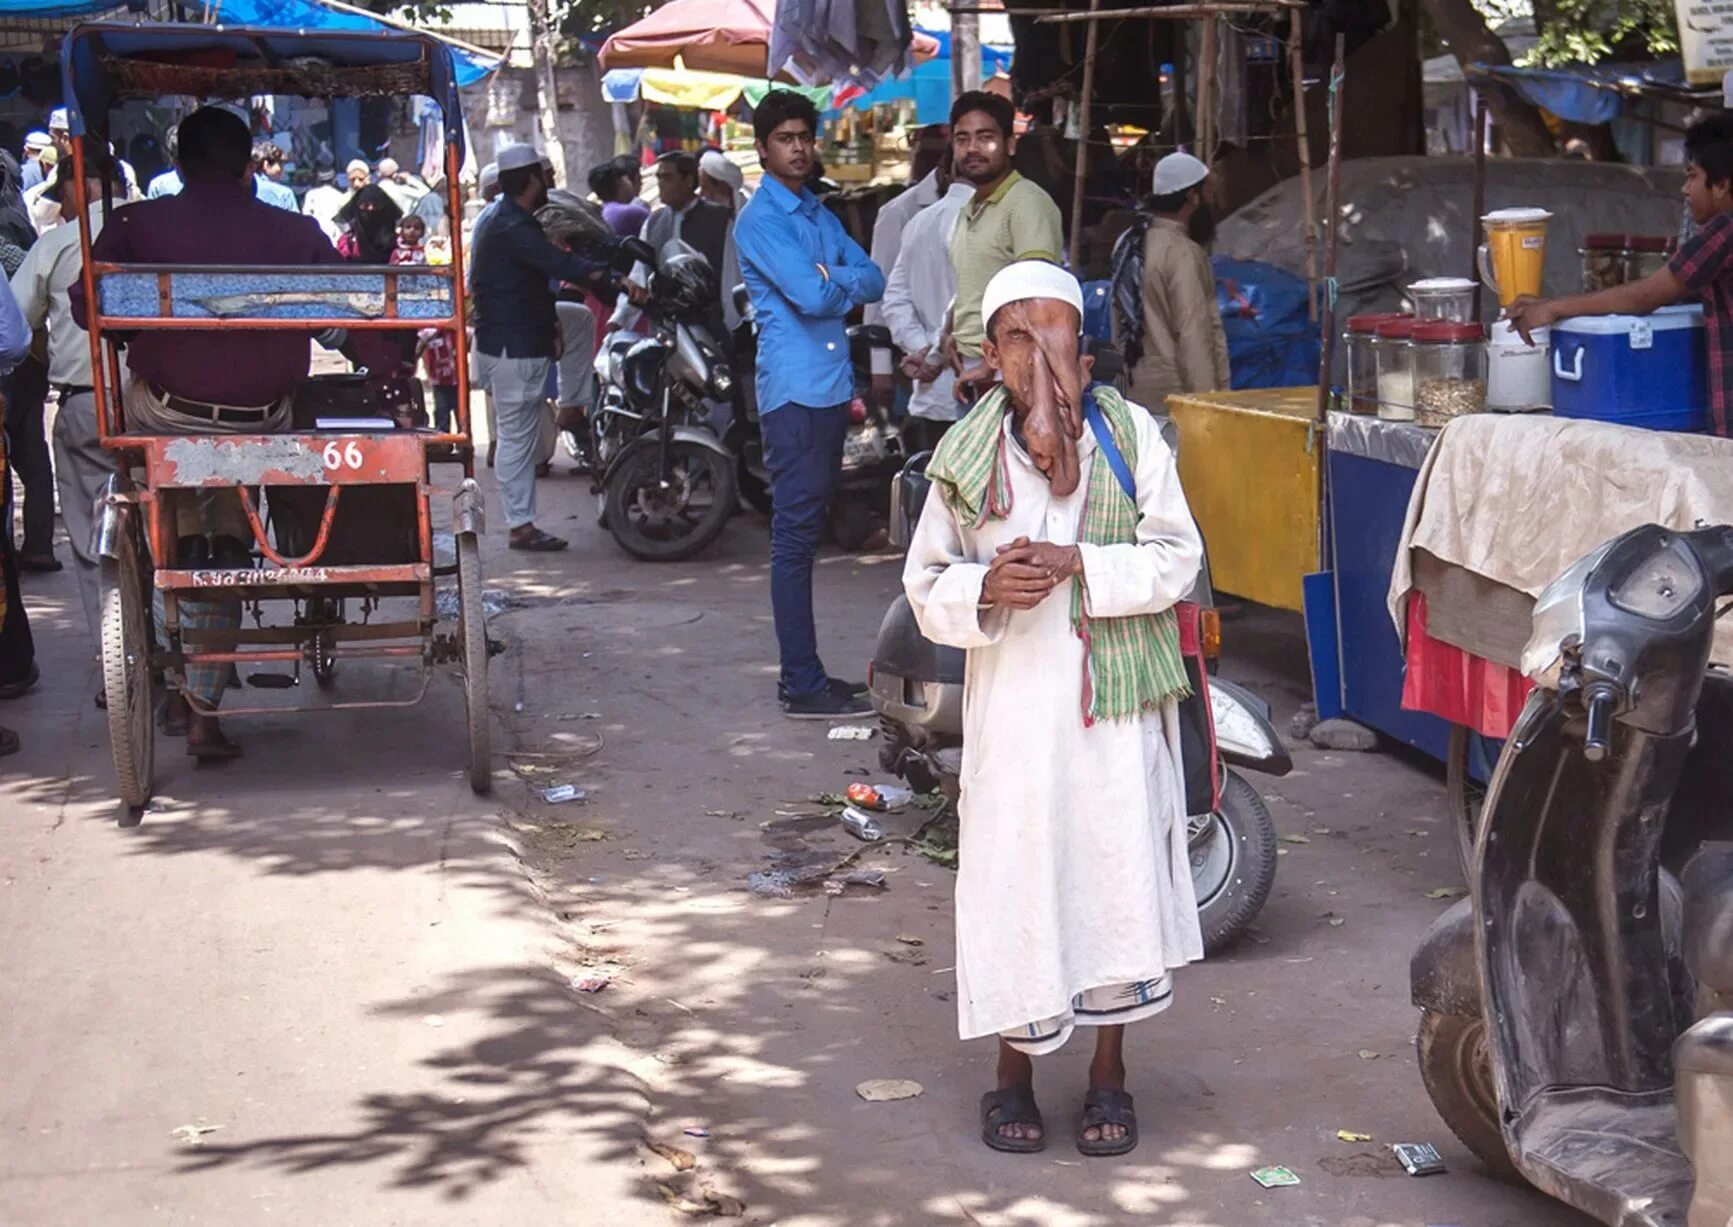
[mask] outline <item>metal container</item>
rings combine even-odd
[[[1671,252],[1676,246],[1676,240],[1665,236],[1647,236],[1628,234],[1592,234],[1586,237],[1579,252],[1582,262],[1582,287],[1585,292],[1592,292],[1641,280],[1664,267]]]

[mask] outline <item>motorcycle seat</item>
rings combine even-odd
[[[1685,961],[1699,988],[1700,1012],[1718,1009],[1733,1009],[1733,842],[1708,842],[1692,857],[1681,877],[1684,899],[1683,928]]]

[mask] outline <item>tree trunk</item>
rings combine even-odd
[[[1511,65],[1511,58],[1505,45],[1489,28],[1469,0],[1424,0],[1426,9],[1443,41],[1465,70],[1472,64]],[[1555,145],[1538,109],[1504,85],[1482,79],[1475,87],[1486,97],[1490,111],[1512,155],[1523,157],[1547,157],[1556,153]]]
[[[548,0],[529,0],[527,5],[538,103],[538,125],[542,135],[544,153],[552,164],[554,183],[568,184],[565,149],[560,128],[555,63],[557,52],[556,33],[550,18]]]

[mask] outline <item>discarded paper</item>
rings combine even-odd
[[[202,1140],[205,1135],[217,1131],[221,1126],[199,1123],[182,1125],[171,1131],[171,1136],[184,1145],[196,1147],[202,1145]]]
[[[1345,1143],[1368,1143],[1374,1140],[1372,1135],[1344,1129],[1340,1129],[1336,1131],[1336,1138]]]
[[[831,728],[828,733],[828,739],[835,741],[863,741],[868,740],[873,736],[874,730],[872,726],[866,725],[844,725]]]
[[[576,786],[567,784],[555,786],[542,790],[541,795],[544,801],[551,804],[574,802],[582,803],[587,802],[587,791]]]
[[[684,1135],[701,1139],[711,1137],[711,1132],[708,1128],[699,1126],[688,1126],[682,1130]]]
[[[1312,841],[1306,836],[1295,834],[1281,836],[1283,842],[1291,844],[1308,844]]]
[[[1450,899],[1467,895],[1466,887],[1440,887],[1426,892],[1426,898],[1435,900]]]
[[[913,1098],[922,1094],[924,1088],[916,1081],[899,1079],[875,1079],[860,1083],[856,1089],[858,1096],[868,1102],[885,1102]]]
[[[1360,1049],[1358,1053],[1359,1058],[1368,1061],[1380,1059],[1381,1054],[1373,1050],[1365,1049]]]
[[[1301,1183],[1300,1178],[1286,1166],[1270,1166],[1251,1171],[1250,1176],[1261,1186],[1267,1189],[1271,1188],[1296,1186]]]

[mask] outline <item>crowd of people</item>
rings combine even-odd
[[[655,165],[659,204],[645,206],[638,163],[617,158],[589,172],[590,208],[613,237],[583,246],[556,243],[538,215],[558,203],[552,167],[528,144],[503,147],[481,176],[482,207],[468,241],[474,370],[459,372],[449,335],[352,331],[343,352],[376,376],[401,377],[423,364],[433,388],[435,427],[449,429],[460,379],[486,389],[495,469],[511,549],[547,553],[568,544],[537,525],[536,478],[550,456],[550,405],[580,415],[589,395],[590,359],[607,331],[636,328],[652,273],[634,258],[678,238],[719,271],[709,322],[720,339],[740,320],[732,286],[744,284],[757,328],[756,394],[773,494],[769,584],[780,663],[777,700],[789,718],[829,720],[866,714],[865,686],[827,672],[813,608],[814,561],[840,471],[855,381],[845,322],[863,309],[892,332],[910,383],[911,434],[930,449],[934,488],[911,546],[903,581],[925,634],[971,652],[961,810],[966,847],[958,890],[958,1020],[963,1035],[999,1037],[998,1085],[982,1099],[982,1139],[997,1150],[1032,1151],[1045,1144],[1030,1058],[1057,1049],[1079,1024],[1099,1028],[1078,1140],[1086,1154],[1123,1154],[1138,1142],[1122,1055],[1123,1026],[1167,1007],[1173,968],[1202,955],[1187,863],[1175,705],[1185,689],[1172,608],[1197,571],[1202,549],[1152,413],[1166,393],[1223,386],[1228,373],[1206,252],[1211,220],[1207,167],[1180,153],[1155,166],[1147,208],[1115,253],[1115,329],[1131,360],[1130,399],[1091,381],[1080,283],[1065,267],[1062,214],[1048,192],[1012,167],[1015,116],[1005,99],[978,91],[958,98],[947,125],[919,135],[912,186],[882,211],[868,252],[814,192],[820,120],[810,99],[772,89],[752,116],[762,182],[749,194],[739,167],[719,152],[665,154]],[[7,371],[9,457],[24,486],[23,545],[1,541],[0,701],[23,694],[38,680],[17,572],[58,569],[51,528],[56,484],[92,648],[99,641],[99,563],[91,548],[94,505],[115,463],[99,442],[76,219],[86,209],[95,259],[114,263],[274,265],[424,264],[448,222],[433,190],[391,163],[356,164],[297,199],[281,182],[283,156],[231,111],[204,107],[182,121],[168,146],[173,166],[141,189],[110,148],[80,137],[85,184],[70,183],[71,139],[60,122],[26,140],[24,167],[0,152],[0,247],[12,293],[0,295],[0,368]],[[248,333],[244,363],[221,333],[152,330],[128,344],[120,400],[130,428],[158,434],[259,434],[289,428],[291,393],[309,375],[309,338],[293,332]],[[217,491],[169,503],[181,566],[249,567],[252,535],[240,497]],[[240,754],[216,717],[231,670],[194,665],[158,719],[201,762]],[[237,628],[237,601],[183,601],[184,628]],[[43,424],[47,395],[56,396],[51,464]],[[0,730],[0,755],[17,748],[17,736]]]

